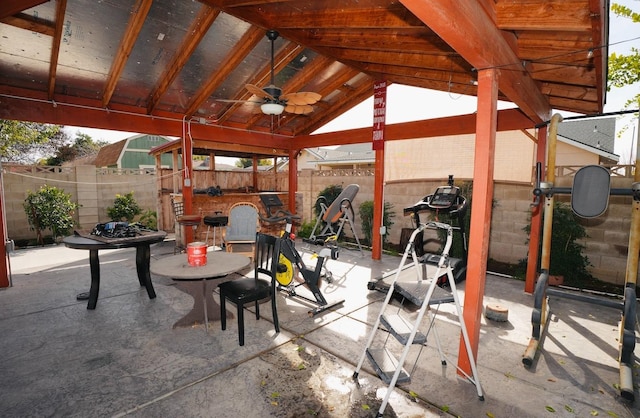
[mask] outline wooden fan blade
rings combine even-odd
[[[287,104],[284,110],[289,113],[297,114],[300,115],[304,114],[305,115],[310,113],[313,112],[313,107],[310,105],[298,105],[287,103]]]
[[[270,100],[275,100],[275,98],[271,95],[262,89],[256,86],[251,84],[248,84],[244,86],[249,92],[261,98],[266,98]]]
[[[313,92],[299,92],[295,93],[290,93],[282,95],[280,98],[288,103],[296,105],[310,105],[314,104],[320,100],[322,96],[320,94]]]

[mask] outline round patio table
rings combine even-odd
[[[161,276],[170,278],[178,282],[181,289],[193,297],[194,304],[191,310],[174,324],[172,328],[181,327],[189,327],[199,322],[204,318],[205,330],[207,332],[209,319],[220,320],[220,307],[213,298],[213,280],[222,279],[249,266],[251,262],[250,258],[243,255],[219,251],[207,252],[207,264],[200,266],[191,266],[188,262],[187,254],[179,254],[166,257],[153,261],[150,269],[151,273]],[[227,311],[227,317],[232,317],[231,313]]]

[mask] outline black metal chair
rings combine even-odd
[[[246,277],[221,283],[218,287],[220,291],[221,323],[222,330],[226,330],[226,301],[228,300],[236,305],[239,333],[239,345],[244,346],[244,304],[255,302],[256,319],[260,319],[259,302],[271,296],[271,303],[274,326],[277,333],[279,332],[279,325],[276,307],[276,289],[277,283],[276,278],[279,262],[281,239],[265,234],[257,233],[256,238],[254,258],[254,277]],[[269,280],[260,277],[261,275],[268,276]]]

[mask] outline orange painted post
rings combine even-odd
[[[379,232],[382,225],[384,205],[384,146],[380,149],[375,151],[374,191],[374,201],[372,229],[372,260],[380,260],[382,252],[382,237]]]
[[[498,81],[499,73],[497,69],[478,70],[478,110],[477,115],[473,183],[473,195],[472,199],[469,244],[463,316],[468,333],[470,345],[474,359],[477,359],[485,282],[489,243],[493,195],[493,181],[497,116]],[[459,346],[458,367],[468,375],[472,375],[470,360],[461,334]]]
[[[258,191],[258,179],[257,181],[258,173],[258,168],[259,160],[258,158],[255,154],[252,159],[252,185],[253,191],[254,193]]]
[[[385,140],[386,120],[387,86],[386,80],[379,80],[374,83],[374,98],[373,105],[374,113],[372,135],[372,148],[375,152],[374,193],[373,208],[372,231],[371,235],[372,259],[377,260],[381,260],[382,248],[382,235],[380,234],[383,223],[384,201],[384,156]]]
[[[539,247],[541,235],[542,209],[542,199],[545,198],[541,196],[540,204],[532,209],[530,230],[529,243],[527,266],[525,281],[525,292],[531,294],[534,292],[536,278],[538,271],[537,267],[539,258]],[[546,140],[547,130],[546,125],[538,130],[538,138],[536,154],[536,161],[540,163],[542,173],[540,173],[541,178],[544,178],[544,171],[546,164]]]
[[[2,185],[1,172],[0,174],[0,240],[1,238],[0,247],[0,251],[4,256],[0,261],[0,288],[5,288],[9,287],[10,283],[9,278],[10,271],[9,260],[9,256],[6,249],[6,243],[4,219],[5,219],[4,212],[5,207],[4,202],[4,195],[2,189]]]
[[[192,191],[193,187],[192,182],[192,138],[188,135],[184,134],[182,140],[182,145],[183,167],[184,167],[183,176],[182,192],[184,205],[184,214],[193,214],[193,195]],[[192,242],[194,239],[194,233],[193,229],[189,227],[190,228],[184,228],[185,232],[185,239],[184,244]]]
[[[289,185],[288,196],[288,208],[291,213],[297,214],[296,201],[296,194],[298,187],[298,174],[297,157],[300,150],[289,150],[289,164],[288,181]]]

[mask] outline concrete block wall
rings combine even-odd
[[[4,164],[2,177],[4,190],[4,207],[7,226],[7,232],[9,239],[36,239],[36,232],[30,229],[25,211],[23,206],[29,192],[37,192],[43,185],[54,186],[71,194],[71,200],[77,202],[77,198],[75,170],[59,167],[15,166]]]
[[[112,206],[117,193],[124,194],[132,191],[141,208],[161,211],[156,206],[156,179],[154,175],[114,174],[97,174],[94,167],[35,169],[26,173],[12,173],[10,168],[5,166],[3,175],[8,236],[12,239],[34,239],[36,234],[29,229],[23,205],[27,190],[37,191],[42,184],[54,185],[71,194],[73,199],[82,205],[78,212],[78,220],[82,229],[91,229],[96,223],[109,221],[105,208]],[[623,284],[625,280],[632,200],[630,196],[611,196],[606,213],[598,218],[581,221],[587,230],[588,237],[582,243],[585,247],[585,254],[591,262],[590,272],[599,279],[616,284]],[[529,224],[532,198],[532,185],[496,182],[494,190],[494,201],[489,248],[489,258],[514,264],[527,257],[528,249],[525,227]],[[335,170],[330,172],[302,170],[298,177],[297,207],[305,222],[315,222],[313,207],[319,193],[328,186],[337,184],[343,187],[353,183],[359,184],[360,190],[354,201],[355,223],[356,232],[360,238],[364,237],[359,216],[359,207],[364,201],[373,200],[374,179],[372,170]],[[412,205],[434,191],[437,186],[446,184],[447,179],[399,181],[386,183],[384,190],[384,199],[392,203],[395,216],[387,241],[396,244],[400,243],[402,229],[414,227],[410,217],[403,215],[403,209]],[[613,177],[611,188],[629,188],[632,182],[631,178],[617,178]],[[285,190],[289,188],[286,173],[279,173],[278,186]],[[559,187],[571,186],[571,179],[562,178],[556,182]],[[569,203],[569,197],[557,195],[557,200]],[[456,179],[456,184],[460,185],[465,179]],[[351,235],[349,228],[345,226],[345,234]],[[424,239],[436,238],[427,234]]]
[[[106,212],[106,208],[113,205],[116,194],[123,194],[133,191],[135,199],[143,210],[149,209],[157,211],[156,206],[156,189],[155,176],[132,174],[119,175],[115,174],[103,175],[97,175],[95,166],[61,167],[28,167],[20,166],[15,167],[9,166],[3,166],[4,203],[8,237],[14,241],[35,239],[36,235],[34,231],[30,229],[23,205],[29,191],[37,192],[42,185],[56,186],[71,195],[71,201],[78,203],[79,207],[75,216],[78,230],[91,230],[98,222],[106,222],[110,220]]]
[[[99,176],[96,180],[97,197],[98,201],[97,221],[89,224],[91,228],[98,222],[105,222],[111,220],[107,213],[107,208],[113,206],[117,194],[123,195],[132,192],[135,199],[142,211],[152,210],[159,213],[157,206],[156,176],[150,175],[127,174],[123,175],[115,174],[105,174]]]

